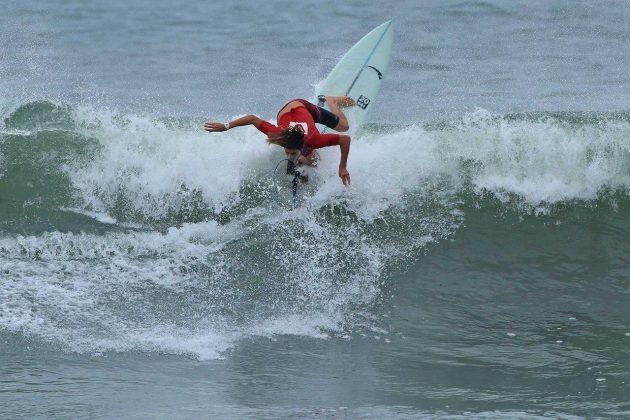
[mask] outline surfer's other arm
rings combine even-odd
[[[257,129],[264,120],[254,115],[246,115],[228,123],[214,122],[208,122],[204,124],[205,131],[212,132],[222,132],[232,128],[241,126],[250,125],[254,125]]]
[[[346,186],[350,184],[350,175],[347,169],[347,161],[350,149],[351,138],[347,135],[339,135],[339,143],[341,154],[340,162],[339,167],[339,176],[342,182]]]

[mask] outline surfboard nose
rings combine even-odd
[[[379,90],[383,80],[387,74],[393,41],[392,20],[388,20],[373,29],[359,40],[341,59],[333,69],[329,75],[317,89],[317,97],[319,106],[325,106],[325,101],[321,102],[321,96],[350,96],[355,100],[357,106],[344,111],[353,133],[360,127],[375,97]]]

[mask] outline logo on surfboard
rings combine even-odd
[[[376,67],[372,66],[367,66],[370,68],[376,71],[377,74],[380,81],[383,77],[383,75]]]
[[[356,105],[362,109],[366,109],[370,102],[370,99],[362,95],[361,95],[356,102]]]

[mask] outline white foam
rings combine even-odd
[[[507,119],[479,109],[456,123],[427,129],[417,126],[382,134],[367,133],[353,140],[348,167],[352,180],[352,188],[344,189],[337,175],[339,148],[321,148],[322,162],[312,176],[317,186],[305,205],[314,208],[341,201],[367,221],[393,206],[404,205],[410,195],[422,197],[456,192],[470,184],[477,193],[490,192],[503,201],[515,196],[545,213],[545,204],[565,201],[594,199],[603,188],[626,190],[630,183],[627,152],[630,148],[630,124],[619,122],[572,125],[549,117],[532,120]],[[191,190],[201,192],[204,203],[217,211],[240,202],[239,191],[245,181],[271,184],[271,171],[275,162],[284,156],[280,149],[266,144],[263,135],[252,127],[240,127],[224,133],[207,133],[202,130],[202,122],[173,124],[138,116],[119,116],[80,107],[76,117],[91,135],[98,137],[103,148],[100,160],[67,170],[89,211],[103,212],[114,206],[121,193],[129,199],[134,209],[147,216],[161,218],[170,208],[189,198]]]
[[[432,133],[445,161],[469,162],[471,180],[477,191],[485,190],[495,193],[498,198],[507,199],[507,194],[514,194],[533,206],[543,203],[556,203],[562,201],[594,199],[602,189],[627,189],[630,184],[627,150],[630,145],[630,124],[618,122],[579,125],[573,126],[550,117],[534,121],[524,120],[510,120],[491,114],[484,110],[479,110],[467,116],[460,125]]]
[[[106,213],[102,213],[87,211],[82,209],[72,208],[60,208],[60,210],[86,216],[94,219],[102,223],[107,224],[111,224],[113,225],[118,223],[118,221],[110,216]],[[137,225],[133,227],[141,227]]]
[[[331,248],[317,250],[322,240],[339,241],[338,237],[320,226],[310,230],[311,239],[298,240],[286,263],[304,266],[298,278],[292,279],[295,268],[288,270],[289,279],[300,291],[295,297],[303,304],[278,306],[276,313],[256,315],[258,321],[242,323],[222,314],[223,308],[239,311],[239,285],[244,279],[235,279],[232,271],[249,260],[246,255],[235,255],[223,248],[247,233],[247,228],[237,222],[222,226],[213,221],[172,227],[166,233],[150,232],[109,233],[104,235],[51,232],[37,236],[0,238],[0,258],[3,262],[0,295],[1,328],[57,343],[71,351],[97,353],[112,351],[155,351],[193,356],[202,359],[222,357],[223,353],[245,337],[290,334],[327,338],[322,329],[339,330],[345,316],[342,305],[370,300],[378,290],[364,287],[377,273],[362,271],[367,277],[356,275],[345,284],[335,285],[333,268],[319,268],[320,261],[338,257],[339,249],[332,243]],[[197,294],[206,294],[210,299],[164,313],[163,305],[168,305],[169,295],[193,297]],[[277,282],[283,279],[257,278],[256,282]],[[314,251],[304,259],[303,252]],[[181,310],[187,315],[176,314]]]
[[[464,218],[458,195],[464,191],[489,192],[508,201],[515,195],[544,214],[548,202],[594,199],[603,188],[625,188],[630,185],[626,169],[630,125],[621,122],[574,128],[551,119],[536,121],[509,121],[478,110],[457,124],[433,129],[414,126],[384,134],[366,133],[352,142],[349,166],[353,186],[345,189],[337,176],[339,148],[322,149],[322,160],[309,185],[311,189],[302,206],[294,211],[277,211],[269,198],[233,214],[223,225],[215,221],[184,224],[159,232],[119,232],[100,235],[51,232],[35,236],[1,237],[0,328],[55,341],[74,351],[159,351],[205,358],[219,357],[245,337],[290,334],[327,338],[329,330],[345,335],[358,329],[376,330],[366,309],[379,294],[384,265],[397,257],[410,258],[429,242],[446,238],[460,226]],[[264,136],[251,127],[211,135],[202,131],[202,123],[168,123],[138,116],[121,116],[79,107],[75,116],[86,135],[98,139],[102,148],[98,159],[67,166],[80,205],[66,208],[108,224],[121,224],[112,215],[122,194],[132,210],[156,220],[190,201],[195,190],[205,205],[217,211],[239,204],[249,182],[256,189],[270,188],[272,165],[284,156],[278,148],[265,145]],[[172,296],[206,296],[209,300],[175,307],[186,314],[162,313]],[[254,308],[246,321],[239,318],[241,298],[252,290],[254,281],[265,293],[248,295]],[[277,301],[269,301],[271,293],[278,293]]]
[[[168,208],[163,201],[164,196],[171,196],[174,201],[189,191],[196,190],[201,192],[205,201],[209,206],[218,210],[238,199],[237,192],[242,182],[251,170],[270,158],[271,150],[260,136],[253,136],[255,129],[251,127],[217,134],[210,134],[203,131],[201,123],[197,126],[175,127],[171,124],[137,116],[126,116],[122,122],[118,116],[82,109],[79,117],[91,135],[98,135],[103,149],[99,160],[77,168],[69,168],[69,174],[87,205],[97,209],[111,208],[121,192],[131,199],[134,208],[149,216],[162,217]]]

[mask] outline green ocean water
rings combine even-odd
[[[160,1],[81,5],[71,2],[10,4],[1,38],[0,88],[0,417],[5,418],[576,418],[624,418],[630,416],[629,242],[630,114],[627,110],[627,11],[622,1],[595,5],[584,2],[440,2],[363,5],[360,19],[353,14],[359,3],[334,4],[304,23],[302,6],[280,2],[269,5],[194,2],[182,8]],[[352,42],[376,24],[393,17],[397,31],[392,69],[368,124],[353,139],[349,165],[353,187],[344,189],[337,176],[338,151],[322,149],[322,162],[300,191],[295,211],[274,191],[273,168],[284,157],[251,126],[213,136],[202,131],[203,122],[253,112],[270,119],[287,97],[306,96]]]

